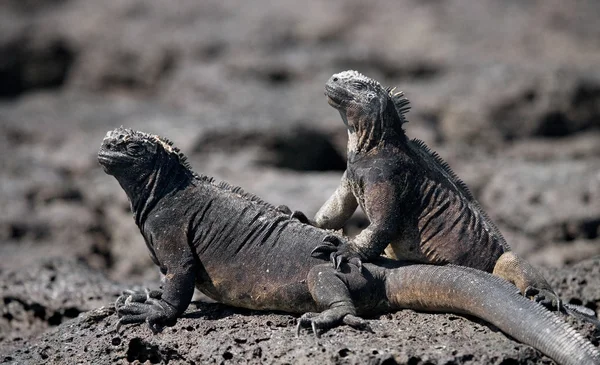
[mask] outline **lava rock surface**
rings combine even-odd
[[[598,311],[600,304],[598,266],[600,251],[600,54],[599,1],[569,3],[559,0],[515,2],[453,0],[445,1],[269,1],[237,2],[178,0],[165,2],[141,0],[8,0],[0,4],[0,295],[0,363],[142,362],[159,363],[249,362],[284,363],[518,364],[549,363],[537,351],[517,343],[484,324],[450,314],[424,314],[406,311],[370,319],[376,334],[360,333],[347,328],[334,329],[318,341],[307,334],[294,337],[294,316],[240,310],[197,301],[175,326],[154,337],[145,326],[123,328],[117,333],[111,304],[123,288],[158,285],[158,275],[132,217],[124,191],[97,165],[96,152],[106,132],[121,125],[168,137],[187,155],[195,171],[241,186],[276,205],[284,204],[312,216],[335,189],[344,170],[347,134],[337,112],[327,105],[322,89],[331,74],[352,68],[404,91],[412,103],[406,134],[424,140],[446,160],[471,189],[516,252],[542,268],[564,299]],[[352,236],[369,224],[365,215],[358,211],[344,230]],[[597,336],[588,326],[572,322],[589,339]]]

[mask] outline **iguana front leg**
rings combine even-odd
[[[161,268],[166,269],[162,291],[154,290],[139,292],[134,291],[126,292],[116,300],[115,306],[119,320],[119,325],[146,322],[154,333],[158,331],[159,327],[173,323],[187,308],[192,299],[195,283],[196,266],[195,259],[186,242],[184,247],[175,247],[170,244],[168,248],[163,246],[161,250],[157,250],[157,259],[161,264]],[[169,243],[176,245],[173,241]]]
[[[333,249],[328,249],[331,253],[331,259],[337,269],[342,262],[353,262],[359,266],[361,265],[361,261],[370,261],[381,255],[389,244],[398,238],[401,229],[397,222],[401,221],[399,216],[402,204],[400,199],[404,197],[403,191],[399,193],[398,188],[393,182],[383,181],[373,183],[367,186],[364,193],[365,204],[364,205],[365,212],[370,222],[368,226],[355,237],[347,242],[342,242]],[[317,250],[322,251],[326,251],[323,246],[318,246]]]
[[[347,177],[347,173],[344,172],[339,186],[333,194],[323,205],[316,214],[314,220],[317,227],[336,230],[341,229],[346,222],[352,215],[358,206],[358,203],[356,198],[352,192],[350,183]]]

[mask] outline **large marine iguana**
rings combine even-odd
[[[195,287],[214,300],[237,307],[305,313],[298,321],[298,327],[311,327],[315,334],[342,323],[358,328],[367,329],[369,324],[356,315],[380,313],[402,308],[432,311],[448,311],[475,315],[494,325],[517,340],[530,344],[562,364],[600,364],[600,354],[596,348],[559,318],[539,305],[520,296],[508,282],[484,272],[451,265],[445,266],[413,265],[382,259],[376,264],[366,263],[362,269],[350,264],[343,264],[339,272],[323,259],[311,256],[311,250],[320,242],[331,237],[332,233],[290,218],[289,213],[235,187],[192,172],[183,155],[168,140],[141,132],[120,128],[106,134],[97,158],[105,171],[116,178],[128,196],[135,221],[144,237],[154,262],[164,275],[163,290],[127,292],[116,301],[120,324],[147,322],[154,330],[177,319],[188,307]]]
[[[313,224],[325,229],[340,229],[360,204],[371,223],[352,240],[335,248],[323,244],[317,251],[332,252],[334,262],[354,259],[359,262],[372,260],[385,252],[392,258],[438,264],[450,263],[491,272],[515,284],[523,295],[530,297],[549,307],[561,308],[559,299],[542,275],[528,263],[513,252],[498,229],[468,189],[439,155],[431,150],[420,140],[407,138],[403,126],[406,112],[410,109],[409,102],[402,93],[394,93],[394,89],[384,88],[378,82],[355,71],[346,71],[333,75],[326,84],[325,93],[331,106],[338,110],[348,130],[348,162],[339,187],[316,214]],[[593,315],[582,308],[584,315]]]

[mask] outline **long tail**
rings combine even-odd
[[[561,306],[564,312],[574,317],[587,322],[591,323],[600,331],[600,320],[596,317],[595,312],[588,308],[578,305],[567,303],[562,303]]]
[[[540,305],[519,295],[515,287],[502,279],[482,271],[453,265],[441,266],[419,265],[401,267],[387,271],[386,290],[389,301],[393,307],[430,311],[446,311],[473,315],[490,323],[514,338],[539,350],[559,363],[565,365],[600,365],[600,352],[588,341],[560,318]]]

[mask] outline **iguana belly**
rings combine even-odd
[[[407,260],[421,263],[442,264],[453,264],[470,267],[489,272],[493,271],[496,262],[503,252],[500,245],[467,245],[456,244],[456,239],[440,237],[438,245],[429,241],[429,245],[423,245],[419,242],[394,242],[387,246],[385,250],[385,256],[397,260]]]
[[[392,259],[401,260],[407,260],[424,263],[433,263],[442,264],[447,261],[437,259],[429,256],[423,251],[419,237],[419,233],[417,227],[403,227],[401,236],[388,245],[385,250],[385,255]]]

